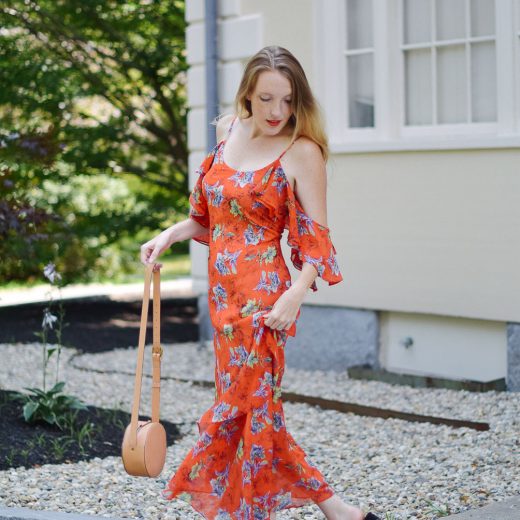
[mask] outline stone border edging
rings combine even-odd
[[[113,517],[104,517],[95,515],[91,515],[72,513],[57,512],[50,510],[38,510],[21,507],[14,507],[12,508],[0,506],[0,520],[91,520],[104,518],[108,520],[125,520],[125,519]]]
[[[358,415],[385,418],[393,418],[415,422],[427,422],[438,425],[441,424],[457,428],[461,427],[465,427],[481,431],[486,431],[490,429],[490,423],[418,414],[353,403],[294,393],[295,392],[282,391],[281,397],[285,402],[302,403],[322,407],[320,408],[334,410],[343,413],[354,413]],[[73,363],[73,359],[82,357],[82,353],[74,353],[68,361],[68,365],[78,370],[97,373],[126,375],[135,377],[135,373],[117,370],[103,370],[84,367],[79,366]],[[160,380],[174,380],[174,381],[191,383],[198,386],[214,388],[214,381],[174,377],[174,376],[161,376]],[[147,374],[143,373],[143,377],[152,378],[151,374]]]

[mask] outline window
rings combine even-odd
[[[325,108],[332,148],[338,151],[374,149],[459,147],[518,146],[520,141],[520,0],[329,0],[326,5],[316,1],[317,29],[317,43],[320,57],[318,75],[327,79],[319,84],[319,96]]]
[[[404,0],[402,14],[403,30],[401,48],[404,60],[405,80],[404,96],[405,102],[405,125],[412,125],[487,122],[497,120],[495,21],[494,0]]]
[[[374,127],[374,57],[372,15],[372,2],[364,0],[348,0],[346,16],[346,50],[345,48],[347,79],[348,113],[348,127]]]

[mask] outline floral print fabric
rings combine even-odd
[[[207,520],[269,520],[270,512],[320,502],[332,496],[333,491],[320,472],[286,429],[281,397],[281,383],[285,367],[284,348],[288,336],[296,334],[296,320],[287,331],[277,331],[263,324],[263,317],[291,284],[290,272],[282,256],[280,239],[284,229],[288,229],[287,242],[291,248],[291,262],[299,270],[304,262],[312,263],[320,277],[331,285],[342,280],[329,230],[306,215],[290,186],[278,158],[262,169],[251,171],[236,171],[223,161],[223,150],[226,140],[221,140],[205,158],[199,168],[197,181],[190,195],[190,217],[208,229],[193,239],[209,247],[208,266],[208,301],[212,325],[215,360],[215,402],[197,422],[199,434],[198,440],[161,493],[168,500],[178,498],[186,501]],[[318,290],[315,281],[311,289]]]

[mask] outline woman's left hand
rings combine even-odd
[[[296,286],[291,286],[277,299],[271,310],[264,315],[264,323],[269,327],[276,330],[286,330],[290,328],[294,322],[298,314],[301,305],[305,296],[305,293],[297,289]]]

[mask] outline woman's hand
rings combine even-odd
[[[288,289],[278,298],[270,311],[264,315],[264,324],[271,328],[278,330],[286,330],[290,328],[297,317],[299,309],[305,297],[305,292],[295,285]]]
[[[172,245],[171,236],[171,228],[168,228],[141,246],[140,258],[142,263],[145,265],[155,262],[156,258]],[[162,267],[162,264],[157,264],[158,267]]]

